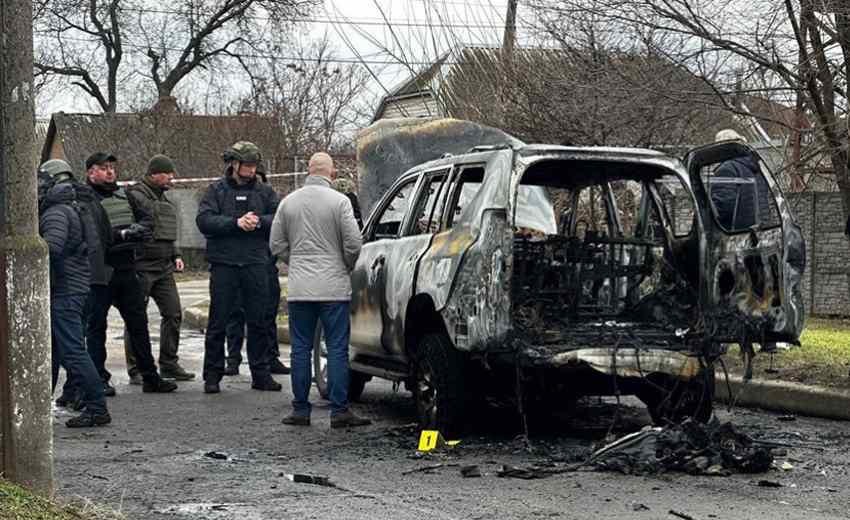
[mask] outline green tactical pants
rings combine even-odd
[[[179,295],[172,269],[160,271],[137,271],[144,294],[146,304],[152,297],[158,308],[161,317],[160,328],[160,340],[159,363],[160,371],[175,370],[178,366],[178,352],[182,312]],[[125,327],[124,340],[126,363],[128,374],[132,375],[137,372],[136,361],[131,349],[129,336]]]

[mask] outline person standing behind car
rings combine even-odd
[[[225,339],[227,323],[237,299],[243,303],[247,324],[247,355],[252,378],[252,389],[264,391],[280,391],[282,387],[271,377],[269,363],[269,343],[265,328],[269,287],[267,268],[269,261],[268,235],[279,199],[270,186],[257,181],[256,171],[262,155],[255,144],[240,140],[223,154],[226,165],[224,177],[209,186],[200,202],[195,224],[207,240],[206,256],[210,266],[210,303],[208,325],[205,336],[204,369],[204,393],[220,393],[219,384],[225,369]]]
[[[350,179],[341,177],[337,177],[332,183],[332,187],[337,191],[345,195],[351,203],[354,216],[359,228],[362,230],[363,225],[359,202],[356,191],[356,184]]]
[[[147,308],[142,287],[134,267],[137,249],[142,241],[152,236],[151,226],[153,217],[138,208],[133,208],[123,189],[118,187],[115,169],[116,156],[101,152],[93,153],[86,161],[87,182],[93,189],[110,222],[113,242],[106,252],[105,261],[114,271],[108,286],[93,286],[91,310],[87,330],[87,347],[98,371],[106,382],[111,376],[105,367],[107,318],[110,306],[116,306],[129,331],[132,347],[136,357],[145,393],[165,393],[174,391],[178,385],[160,378],[152,354],[148,327]]]
[[[56,386],[60,364],[65,366],[69,379],[79,385],[82,392],[85,409],[80,415],[67,421],[67,427],[89,427],[108,424],[112,421],[107,409],[101,380],[84,346],[84,308],[90,288],[91,274],[88,240],[93,239],[90,235],[96,232],[92,224],[87,230],[83,214],[86,209],[78,202],[70,168],[63,160],[47,161],[38,171],[39,195],[39,233],[48,245],[50,272],[50,305],[52,352],[52,389]]]
[[[717,210],[717,217],[724,230],[739,232],[761,225],[763,220],[770,217],[770,188],[761,172],[756,158],[750,154],[725,161],[719,165],[714,175],[716,179],[735,179],[753,182],[750,184],[723,184],[719,183],[711,187],[711,198]],[[726,129],[718,132],[715,137],[715,142],[734,141],[744,144],[746,140],[734,130]],[[777,352],[776,342],[765,342],[760,345],[760,352],[769,353]]]
[[[360,253],[362,240],[349,198],[331,188],[335,173],[332,159],[326,152],[313,154],[308,165],[308,176],[303,187],[289,194],[278,207],[272,226],[270,244],[272,252],[289,266],[288,290],[289,325],[291,340],[291,380],[294,397],[292,413],[281,420],[287,425],[308,426],[310,422],[311,351],[317,322],[321,320],[326,339],[329,393],[331,404],[331,429],[371,424],[370,420],[356,416],[349,408],[348,399],[349,374],[348,355],[350,332],[350,307],[351,291],[350,274]]]
[[[186,371],[179,363],[178,353],[182,315],[181,303],[173,271],[182,271],[184,266],[179,249],[176,245],[178,224],[176,207],[165,195],[176,172],[173,161],[165,155],[156,155],[150,159],[146,174],[141,181],[127,189],[127,196],[133,206],[153,215],[153,238],[142,243],[139,254],[135,261],[135,269],[139,275],[145,301],[152,297],[157,305],[161,316],[159,361],[160,375],[164,378],[186,381],[194,379],[196,374]],[[125,353],[128,373],[132,374],[137,371],[135,358],[133,354],[130,337],[125,326]]]

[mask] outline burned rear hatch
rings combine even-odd
[[[651,152],[565,149],[559,152],[521,156],[514,178],[514,232],[511,292],[513,329],[525,362],[533,365],[556,366],[583,363],[607,372],[621,355],[623,367],[640,365],[639,355],[645,356],[648,371],[681,372],[681,368],[661,366],[670,363],[678,365],[703,349],[699,336],[700,320],[698,292],[701,260],[695,202],[683,170],[670,158]]]

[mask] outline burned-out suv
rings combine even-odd
[[[740,343],[749,352],[753,343],[797,342],[805,318],[800,286],[805,260],[802,235],[779,189],[757,154],[745,145],[728,142],[691,151],[683,162],[652,150],[511,145],[475,149],[415,166],[397,179],[375,205],[364,229],[364,246],[352,276],[351,399],[357,398],[372,375],[403,383],[413,392],[422,424],[454,432],[463,425],[468,403],[486,394],[555,403],[581,395],[638,395],[657,422],[692,416],[705,421],[711,416],[716,362],[728,342]],[[755,177],[735,177],[722,173],[736,159],[755,165]]]

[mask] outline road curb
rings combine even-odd
[[[850,392],[821,387],[788,382],[765,380],[753,380],[745,383],[741,376],[730,374],[728,383],[722,374],[716,378],[716,400],[725,403],[730,403],[730,388],[732,397],[731,401],[740,406],[760,408],[775,411],[816,417],[845,420],[850,420]]]
[[[184,309],[183,314],[183,324],[201,331],[204,332],[207,327],[208,317],[206,309],[193,306]],[[278,324],[278,341],[281,343],[289,344],[290,342],[289,330],[287,325]]]

